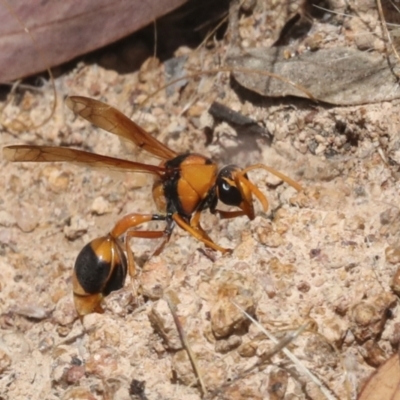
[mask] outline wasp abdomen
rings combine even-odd
[[[78,313],[82,315],[95,309],[99,309],[99,305],[103,297],[108,295],[113,291],[122,288],[124,284],[127,272],[127,260],[119,241],[110,235],[95,239],[83,247],[76,260],[74,269],[73,282],[73,287],[75,303],[78,309]]]

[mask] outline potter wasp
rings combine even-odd
[[[301,191],[301,186],[290,178],[268,166],[258,164],[242,169],[235,165],[229,165],[219,169],[216,163],[204,156],[192,153],[178,154],[157,140],[138,125],[113,107],[93,99],[77,96],[73,96],[66,99],[67,106],[76,113],[98,127],[129,140],[139,147],[162,160],[159,165],[152,165],[110,157],[70,148],[27,145],[14,145],[5,147],[3,151],[6,159],[17,162],[50,162],[67,161],[95,167],[101,167],[152,174],[155,178],[152,191],[153,198],[159,212],[154,214],[131,213],[120,219],[107,235],[95,239],[83,247],[75,262],[73,277],[73,289],[75,306],[80,316],[96,311],[101,311],[100,303],[110,292],[121,288],[129,270],[130,276],[135,277],[135,265],[129,243],[130,238],[164,239],[155,254],[160,253],[176,225],[183,229],[210,248],[223,253],[230,251],[215,243],[203,229],[200,223],[201,213],[207,209],[223,218],[234,218],[245,215],[251,220],[255,218],[253,195],[259,200],[264,210],[268,208],[267,197],[249,180],[248,172],[257,169],[263,169],[275,175],[296,189]],[[164,230],[134,230],[133,228],[151,221],[164,221],[166,225]],[[229,206],[235,206],[238,210],[226,211],[217,209],[218,200]]]

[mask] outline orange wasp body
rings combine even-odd
[[[194,153],[178,154],[160,142],[115,108],[93,99],[77,96],[67,98],[67,104],[73,111],[97,126],[131,141],[141,148],[162,160],[160,165],[150,165],[101,155],[69,148],[59,147],[24,145],[7,146],[2,151],[9,161],[44,162],[69,161],[96,167],[102,167],[153,174],[155,178],[152,193],[159,213],[153,214],[130,213],[118,221],[108,235],[93,240],[84,247],[79,254],[75,263],[73,278],[73,287],[75,306],[81,316],[101,309],[100,304],[103,297],[123,286],[128,270],[132,278],[135,274],[135,266],[132,253],[128,244],[130,237],[148,238],[165,238],[156,252],[158,255],[169,238],[176,224],[212,249],[223,252],[229,251],[214,243],[200,225],[201,212],[207,209],[223,218],[232,218],[245,215],[251,220],[255,217],[252,194],[256,196],[266,211],[268,207],[268,200],[248,178],[247,172],[254,169],[264,169],[274,174],[298,190],[302,187],[296,182],[272,168],[259,164],[242,169],[234,165],[225,166],[221,170],[211,159]],[[166,221],[166,228],[160,231],[132,230],[137,226],[150,221]],[[223,211],[216,208],[219,200],[226,205],[239,207],[238,211]],[[125,242],[119,239],[125,235]]]

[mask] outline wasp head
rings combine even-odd
[[[219,172],[216,182],[216,190],[218,199],[223,203],[230,206],[238,206],[251,220],[255,218],[252,194],[252,188],[253,184],[250,183],[247,174],[243,173],[242,169],[234,165],[230,165],[222,168]]]

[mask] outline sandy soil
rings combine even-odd
[[[134,298],[129,278],[124,289],[109,296],[104,314],[92,314],[79,321],[72,302],[71,274],[77,252],[92,239],[106,234],[118,218],[129,212],[155,212],[151,197],[151,177],[132,173],[123,174],[67,164],[14,164],[2,161],[0,223],[0,399],[199,399],[203,395],[164,298],[172,298],[209,393],[236,377],[240,378],[212,398],[236,399],[326,399],[318,387],[281,352],[246,376],[240,375],[276,346],[232,305],[231,299],[255,317],[260,324],[279,338],[307,323],[308,328],[287,347],[321,380],[334,399],[354,398],[370,374],[398,348],[400,324],[396,296],[391,287],[400,259],[398,194],[398,151],[399,101],[343,107],[326,106],[298,99],[246,102],[232,89],[227,72],[192,78],[181,91],[159,92],[139,111],[135,106],[165,82],[164,65],[147,63],[137,72],[123,75],[94,65],[79,65],[56,80],[58,107],[48,122],[36,129],[18,129],[16,118],[37,124],[49,113],[54,96],[49,84],[42,93],[24,92],[4,108],[1,117],[5,128],[1,135],[3,144],[25,143],[72,146],[104,154],[149,162],[157,161],[77,117],[63,105],[63,96],[75,94],[97,98],[119,108],[170,147],[180,152],[195,151],[212,157],[219,162],[234,162],[244,166],[263,161],[300,182],[305,188],[301,193],[262,171],[250,172],[252,181],[267,195],[271,206],[265,214],[256,201],[257,217],[253,222],[243,217],[225,221],[204,212],[203,225],[217,244],[234,249],[232,254],[223,255],[206,251],[203,245],[178,228],[160,256],[149,258],[157,245],[153,241],[135,240],[131,245],[141,272],[135,284],[145,296]],[[332,16],[329,21],[316,20],[307,37],[318,38],[321,47],[334,43],[355,48],[365,46],[366,26],[358,22],[365,16],[379,34],[378,15],[364,2],[357,17]],[[262,5],[240,19],[239,31],[241,47],[271,46],[294,9],[288,11],[278,4],[271,10]],[[275,135],[271,146],[264,137],[239,135],[225,123],[212,125],[207,110],[214,99],[267,127]],[[176,56],[188,56],[186,67],[216,68],[229,50],[228,38],[195,52],[186,48],[177,49]],[[367,45],[379,52],[384,48],[377,35]],[[292,43],[294,50],[307,51],[303,38]],[[206,145],[205,127],[213,132],[212,144]],[[341,2],[331,4],[344,13]],[[137,381],[146,383],[143,391]]]

